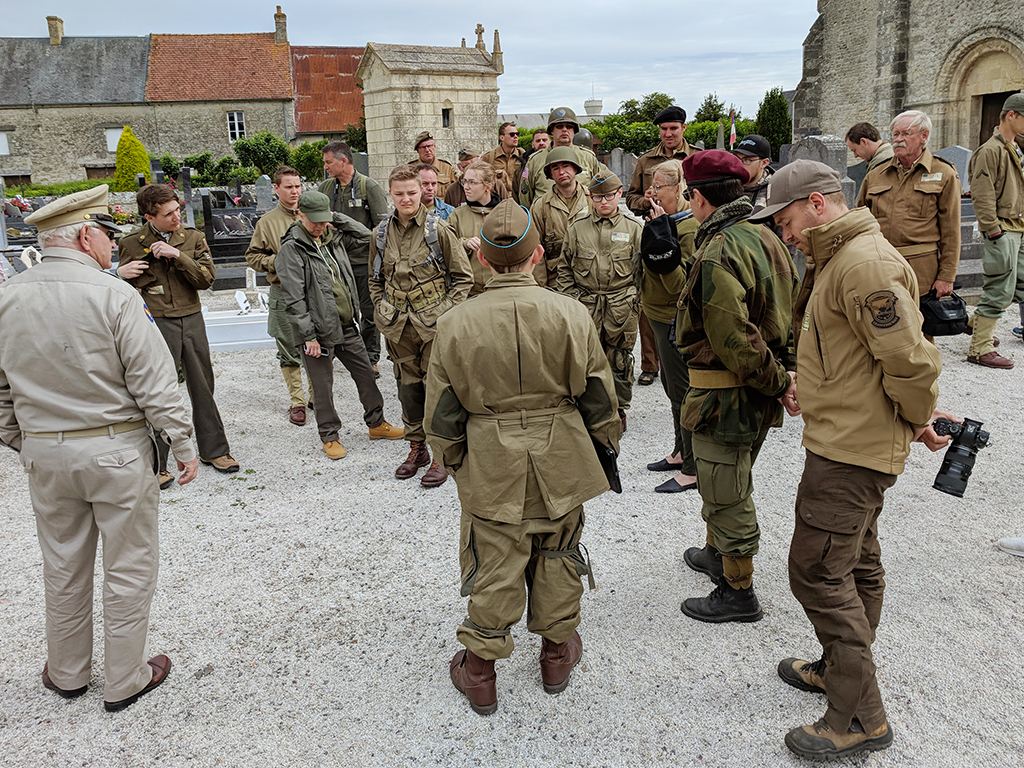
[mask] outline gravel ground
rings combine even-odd
[[[803,462],[798,419],[770,435],[754,473],[762,536],[755,583],[767,616],[758,624],[715,626],[689,620],[678,610],[681,599],[710,592],[710,581],[685,567],[681,553],[704,538],[697,492],[666,496],[651,492],[665,477],[644,469],[671,445],[669,405],[660,385],[637,387],[620,460],[624,490],[589,502],[586,535],[600,587],[583,598],[584,658],[563,695],[544,695],[536,660],[541,640],[519,625],[512,633],[520,648],[498,667],[499,711],[488,718],[475,715],[448,679],[447,662],[459,648],[454,631],[465,615],[459,588],[457,549],[459,509],[453,482],[433,491],[392,477],[407,444],[368,441],[352,383],[340,366],[335,388],[348,458],[332,463],[322,453],[313,424],[298,429],[286,422],[286,396],[272,350],[215,354],[218,401],[241,474],[225,477],[204,466],[194,484],[162,492],[162,561],[150,632],[151,653],[168,653],[175,665],[166,685],[121,714],[102,711],[101,620],[96,620],[96,658],[89,694],[69,703],[42,689],[39,676],[45,656],[41,563],[26,482],[14,453],[0,451],[0,628],[0,766],[274,766],[319,765],[565,766],[800,765],[781,741],[789,728],[815,721],[824,712],[824,697],[797,691],[780,682],[774,668],[784,656],[818,657],[811,627],[788,588],[786,564],[795,493]],[[995,539],[1023,533],[1019,419],[1024,347],[1009,334],[1016,312],[1001,322],[1002,350],[1022,364],[1013,371],[993,371],[965,364],[966,337],[938,340],[944,359],[941,406],[984,422],[993,434],[963,500],[930,489],[941,458],[916,445],[903,476],[888,494],[880,530],[889,586],[875,653],[879,679],[896,739],[890,750],[834,764],[863,766],[1019,766],[1022,752],[1024,561],[996,551]],[[401,423],[393,380],[388,372],[381,379],[386,418]],[[230,296],[219,296],[213,308],[231,307]]]

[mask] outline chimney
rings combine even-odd
[[[274,42],[277,45],[288,45],[286,21],[286,16],[281,10],[281,6],[277,6],[277,10],[274,16],[275,27]]]
[[[63,20],[56,16],[46,16],[49,32],[49,37],[51,45],[60,45],[64,35]]]

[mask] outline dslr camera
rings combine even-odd
[[[938,417],[933,423],[934,431],[940,435],[952,435],[952,440],[945,454],[939,471],[933,485],[935,489],[962,498],[975,464],[977,453],[988,445],[990,436],[988,432],[981,430],[982,423],[965,418],[962,424]]]

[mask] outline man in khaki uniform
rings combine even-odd
[[[582,185],[577,182],[577,175],[582,170],[574,147],[559,147],[549,152],[544,171],[545,175],[554,182],[554,187],[533,203],[530,210],[544,249],[544,259],[533,271],[534,278],[541,286],[554,288],[563,244],[569,224],[591,214],[590,199]]]
[[[505,122],[499,128],[499,146],[485,153],[480,159],[494,167],[497,179],[508,189],[513,189],[521,175],[522,159],[525,151],[518,146],[519,134],[515,123]]]
[[[312,389],[308,398],[303,387],[301,362],[294,344],[287,318],[279,280],[275,267],[276,256],[280,248],[281,239],[298,216],[298,199],[302,191],[301,177],[295,169],[287,166],[281,166],[274,173],[273,188],[279,199],[278,205],[261,216],[257,223],[245,256],[248,266],[257,272],[265,272],[270,285],[269,292],[268,334],[276,340],[278,358],[290,399],[288,416],[291,423],[302,427],[306,422],[306,404],[311,401]]]
[[[552,188],[555,183],[544,174],[548,152],[557,147],[573,147],[582,170],[579,174],[579,183],[587,187],[592,178],[605,177],[612,172],[598,161],[595,154],[585,147],[573,145],[573,139],[580,127],[574,111],[567,107],[558,107],[549,112],[548,131],[551,137],[551,147],[532,153],[521,176],[519,201],[528,207]]]
[[[972,319],[973,331],[967,361],[987,367],[1009,369],[1015,364],[995,351],[993,335],[997,322],[1011,302],[1021,304],[1024,300],[1024,154],[1015,139],[1024,133],[1024,91],[1011,95],[1004,103],[999,122],[991,137],[971,157],[968,168],[972,196],[979,229],[984,238],[982,259],[984,271],[982,294]]]
[[[633,378],[633,349],[636,340],[642,273],[640,254],[642,226],[636,219],[621,212],[618,205],[622,194],[622,183],[615,174],[595,178],[588,190],[594,209],[590,215],[569,224],[562,252],[562,259],[557,266],[557,290],[578,299],[589,309],[612,369],[623,432],[626,428],[626,411],[630,407]]]
[[[618,452],[619,429],[612,377],[593,323],[579,303],[537,286],[530,273],[543,259],[543,247],[527,213],[513,201],[502,201],[485,220],[476,257],[493,272],[483,294],[441,316],[428,373],[426,423],[430,441],[456,479],[461,506],[460,560],[463,579],[462,594],[469,597],[467,618],[457,630],[457,639],[467,647],[450,661],[451,680],[479,714],[490,714],[498,708],[493,660],[510,657],[514,646],[510,630],[521,618],[529,597],[528,630],[544,637],[539,660],[545,692],[561,693],[582,653],[582,641],[576,629],[580,622],[581,575],[593,575],[579,545],[584,522],[582,503],[606,491],[609,485],[594,452],[594,442]]]
[[[961,188],[955,167],[943,158],[933,155],[926,145],[931,131],[931,121],[925,113],[912,110],[900,114],[892,122],[894,158],[868,172],[860,189],[857,206],[867,206],[878,222],[883,235],[909,263],[917,276],[919,296],[934,290],[939,298],[952,293],[960,257]]]
[[[655,118],[654,123],[659,126],[661,144],[638,157],[625,199],[626,205],[633,213],[642,216],[650,212],[653,196],[652,187],[654,170],[666,160],[675,158],[681,160],[696,151],[690,147],[684,136],[686,125],[686,113],[684,109],[673,105],[662,110]]]
[[[464,249],[450,228],[422,206],[420,176],[410,166],[398,166],[389,175],[389,193],[395,206],[395,212],[378,226],[370,247],[371,259],[370,289],[376,309],[376,322],[385,338],[389,356],[394,363],[399,397],[403,412],[404,436],[410,443],[410,453],[394,475],[401,480],[413,477],[421,466],[430,464],[420,483],[426,487],[440,486],[447,478],[447,471],[436,461],[432,462],[426,445],[423,418],[425,398],[425,380],[438,318],[452,307],[466,299],[473,284],[473,276]]]
[[[433,166],[437,172],[438,180],[437,196],[445,200],[445,194],[449,187],[456,182],[458,177],[455,169],[450,162],[437,157],[436,153],[437,149],[435,140],[429,131],[423,131],[415,138],[414,149],[419,156],[408,163],[413,166],[423,163]]]
[[[145,661],[149,614],[158,568],[158,486],[155,474],[153,437],[149,425],[172,444],[183,485],[195,478],[198,465],[173,363],[147,309],[135,290],[101,270],[110,268],[114,234],[119,231],[108,213],[108,187],[104,185],[53,201],[25,219],[38,228],[43,262],[0,285],[0,439],[19,454],[27,473],[43,561],[46,607],[47,660],[42,673],[42,685],[68,700],[85,694],[91,678],[93,579],[98,535],[103,537],[104,701],[107,711],[120,711],[162,683],[172,663],[164,654]]]
[[[213,284],[215,271],[209,247],[202,233],[190,227],[181,227],[180,207],[174,190],[166,185],[152,184],[144,187],[137,193],[138,208],[148,223],[120,240],[118,273],[141,292],[171,353],[175,366],[183,371],[191,400],[193,418],[201,462],[223,473],[237,473],[240,464],[231,457],[222,421],[214,399],[214,375],[198,291],[207,289]],[[163,440],[157,442],[161,487],[169,486],[173,478],[166,469],[169,444]]]

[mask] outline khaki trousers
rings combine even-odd
[[[887,721],[877,684],[871,650],[881,613],[885,583],[877,534],[877,520],[882,508],[884,491],[895,483],[897,476],[826,459],[808,451],[796,501],[796,520],[789,557],[789,575],[792,592],[805,611],[825,652],[827,667],[824,677],[828,703],[825,719],[836,732],[845,733],[856,716],[868,734]]]
[[[659,356],[655,339],[655,332],[645,313],[641,310],[639,317],[638,331],[641,344],[641,372],[659,373]]]
[[[425,381],[433,340],[424,341],[409,320],[407,321],[397,342],[385,338],[388,354],[394,364],[399,400],[402,406],[402,414],[406,441],[411,442],[424,442],[426,437],[423,425],[425,402]]]
[[[556,643],[566,642],[580,623],[580,599],[583,593],[580,565],[584,562],[577,549],[584,524],[583,505],[558,519],[538,518],[523,519],[519,525],[499,523],[480,518],[463,509],[461,518],[460,561],[463,581],[462,595],[469,597],[466,621],[457,629],[457,639],[477,656],[486,659],[508,658],[515,647],[510,630],[521,618],[526,607],[528,630]],[[576,556],[552,556],[574,550]]]
[[[147,662],[147,637],[150,607],[158,572],[158,486],[154,470],[154,443],[148,428],[107,437],[48,439],[25,437],[20,460],[26,469],[43,560],[46,609],[47,660],[50,679],[61,689],[75,689],[89,684],[92,658],[93,577],[98,536],[103,538],[103,604],[105,701],[120,701],[137,693],[149,683],[153,673]]]

